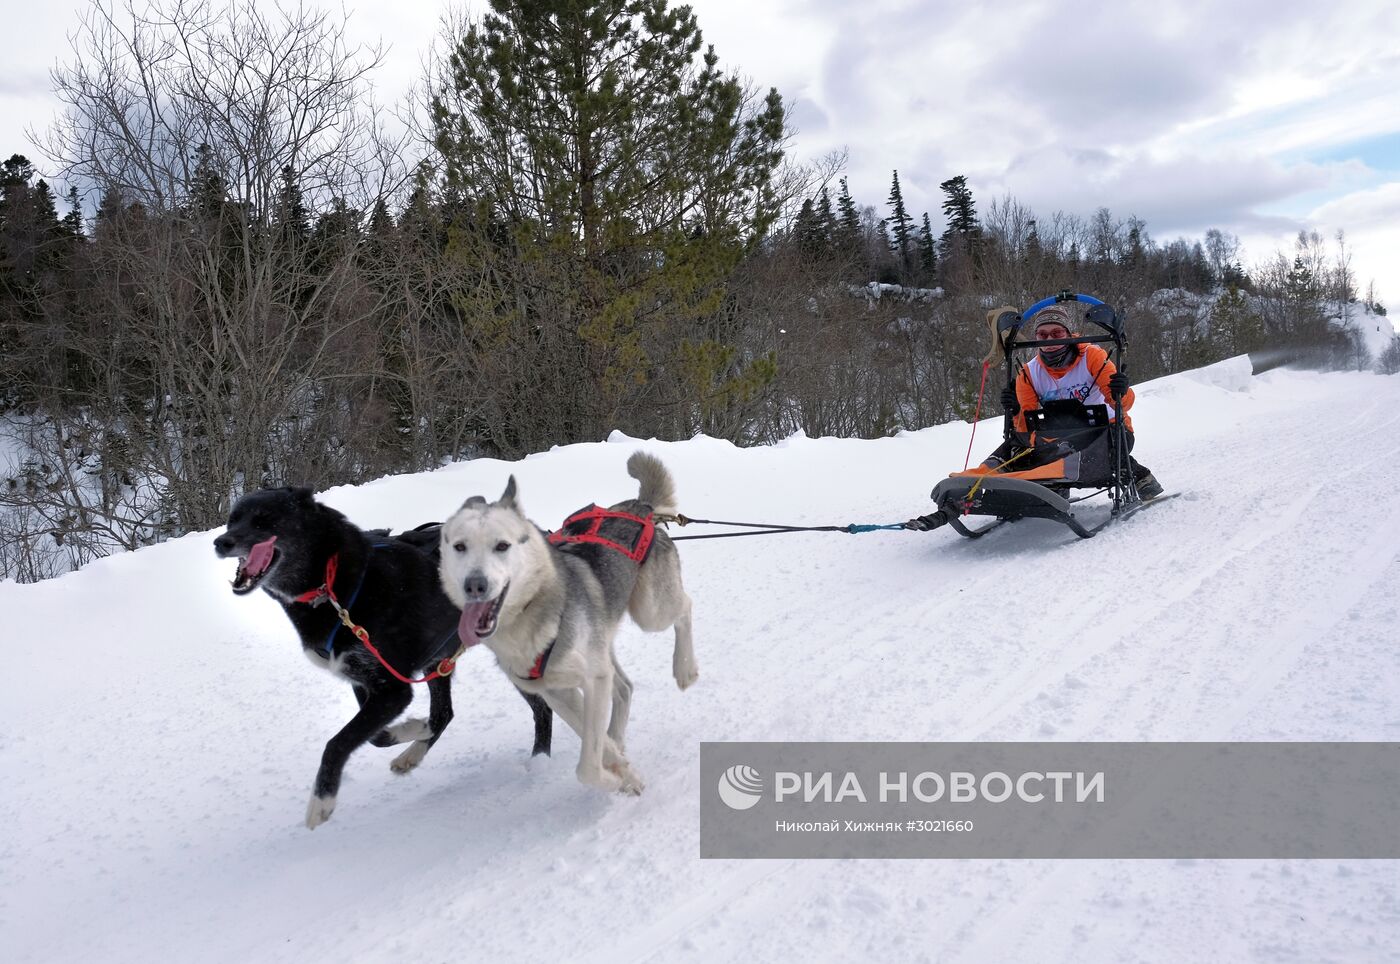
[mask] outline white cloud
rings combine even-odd
[[[1391,182],[1372,189],[1354,192],[1321,205],[1310,214],[1309,219],[1328,227],[1359,230],[1385,227],[1400,226],[1400,182]],[[1394,253],[1400,255],[1400,249]]]
[[[1209,226],[1230,227],[1237,232],[1251,226],[1279,226],[1277,218],[1258,213],[1258,209],[1301,193],[1321,190],[1353,173],[1357,165],[1346,162],[1325,165],[1302,163],[1286,165],[1263,158],[1247,156],[1196,157],[1186,156],[1160,160],[1143,153],[1120,154],[1056,146],[1016,158],[1002,175],[986,174],[979,182],[995,193],[1008,193],[1039,212],[1060,209],[1070,212],[1089,211],[1104,205],[1120,216],[1135,215],[1144,219],[1156,236],[1199,230]]]
[[[796,156],[809,159],[844,145],[850,152],[849,178],[858,202],[883,208],[892,169],[898,169],[910,208],[940,221],[940,180],[966,173],[983,206],[1008,191],[1036,211],[1090,214],[1099,207],[1144,218],[1157,238],[1219,227],[1256,240],[1290,238],[1301,226],[1346,227],[1361,261],[1363,248],[1400,253],[1387,226],[1398,175],[1345,159],[1346,145],[1400,131],[1400,5],[1390,0],[1238,0],[1228,5],[1212,0],[1122,0],[998,0],[994,3],[941,0],[690,0],[707,43],[713,43],[724,67],[737,70],[762,90],[775,84],[794,105]],[[47,69],[68,56],[64,33],[74,28],[85,0],[57,0],[27,9],[25,28],[4,46],[7,79],[0,81],[0,154],[29,150],[22,127],[46,123],[56,107],[45,99]],[[392,48],[376,82],[380,97],[393,100],[419,76],[419,64],[435,35],[447,0],[357,0],[349,10],[350,34],[365,41],[383,38]],[[1400,258],[1377,255],[1365,265],[1400,298]]]
[[[1375,280],[1378,293],[1383,299],[1389,298],[1391,308],[1400,313],[1400,244],[1400,182],[1392,182],[1372,189],[1353,192],[1323,204],[1309,214],[1307,220],[1329,237],[1339,230],[1345,231],[1347,244],[1352,253],[1353,268],[1362,280],[1363,295],[1367,280]]]

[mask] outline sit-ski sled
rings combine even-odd
[[[1114,397],[1112,418],[1106,404],[1086,405],[1073,399],[1048,402],[1042,408],[1026,412],[1028,435],[1016,431],[1010,412],[1004,419],[1004,440],[1014,441],[1021,451],[997,468],[979,467],[951,474],[932,489],[936,512],[921,518],[929,529],[945,523],[961,534],[974,539],[1007,522],[1028,518],[1045,518],[1064,524],[1081,538],[1090,538],[1109,524],[1173,496],[1163,495],[1144,501],[1138,491],[1129,454],[1128,433],[1121,418],[1121,397]],[[989,365],[999,357],[1006,361],[1007,387],[1013,389],[1019,366],[1014,363],[1014,352],[1062,345],[1103,344],[1120,372],[1125,368],[1125,341],[1119,316],[1110,306],[1091,296],[1064,291],[1033,305],[1021,314],[1011,307],[988,315],[994,344],[986,360]],[[1020,332],[1042,308],[1070,300],[1090,306],[1083,320],[1096,331],[1061,339],[1021,340]],[[1095,522],[1078,512],[1081,504],[1101,494],[1108,494],[1112,505],[1107,517]],[[994,517],[996,522],[976,528],[968,524],[968,516]],[[1076,497],[1076,489],[1093,491]]]

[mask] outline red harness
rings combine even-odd
[[[296,597],[293,601],[299,603],[314,604],[325,598],[338,602],[333,590],[333,584],[336,576],[338,565],[338,554],[332,554],[327,561],[325,580],[321,586],[303,593]]]
[[[652,514],[642,517],[628,513],[604,509],[593,504],[568,517],[558,530],[549,534],[548,541],[555,546],[576,543],[600,545],[620,553],[638,564],[645,561],[655,535],[655,522]],[[635,543],[631,548],[600,534],[601,524],[610,519],[634,523],[640,528]],[[552,642],[540,653],[526,678],[532,680],[542,679],[555,643]],[[564,530],[584,523],[588,526],[582,531],[570,533]]]
[[[554,640],[539,654],[529,673],[525,678],[531,680],[542,679],[554,646],[557,640]]]
[[[341,605],[334,591],[333,586],[338,566],[338,554],[334,554],[327,560],[325,580],[321,587],[299,594],[293,601],[299,603],[315,604],[324,599],[328,600],[337,613],[341,621],[391,675],[400,681],[408,684],[425,683],[437,678],[449,676],[455,668],[455,661],[466,647],[462,646],[454,656],[442,659],[434,670],[421,678],[415,679],[403,675],[388,663],[371,641],[368,631],[353,621],[347,608]]]
[[[651,513],[644,517],[590,506],[567,518],[559,530],[550,534],[547,538],[552,545],[579,543],[600,545],[618,552],[639,564],[645,561],[655,535],[655,522]],[[296,603],[313,604],[328,599],[343,623],[393,677],[404,683],[422,683],[450,675],[462,650],[452,657],[441,660],[435,670],[418,679],[408,678],[390,665],[372,643],[367,630],[352,620],[347,608],[341,605],[333,589],[338,566],[338,555],[333,555],[327,560],[325,580],[321,586],[303,593],[293,599]],[[602,523],[610,519],[632,522],[641,527],[634,545],[630,548],[600,534]],[[538,657],[529,674],[528,679],[538,679],[542,677],[553,648],[553,642]],[[585,522],[589,525],[583,532],[567,533],[564,529]]]
[[[655,535],[655,522],[652,514],[642,517],[628,513],[605,509],[592,504],[567,518],[558,531],[549,534],[548,541],[554,545],[580,543],[600,545],[618,552],[637,563],[644,562]],[[610,519],[628,521],[641,527],[634,546],[630,548],[600,534],[602,523]],[[589,527],[580,532],[571,533],[564,531],[586,521]]]

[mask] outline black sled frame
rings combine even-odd
[[[1109,420],[1107,405],[1086,406],[1077,401],[1056,401],[1026,413],[1029,429],[1040,437],[1052,432],[1057,446],[1030,448],[1030,437],[1016,432],[1011,412],[1005,415],[1003,437],[1024,448],[1016,474],[1035,474],[1035,467],[1062,465],[1065,471],[1058,477],[1053,471],[1033,479],[992,472],[984,475],[960,473],[938,483],[931,494],[939,512],[956,532],[973,539],[1006,522],[1027,518],[1044,518],[1063,523],[1080,538],[1088,539],[1112,522],[1126,517],[1146,505],[1137,491],[1119,397],[1111,399],[1115,417]],[[1006,387],[1013,390],[1018,368],[1013,363],[1014,351],[1068,345],[1103,344],[1120,372],[1126,369],[1126,344],[1119,315],[1100,299],[1066,290],[1036,303],[1022,313],[1007,310],[995,319],[995,339],[1006,363]],[[1062,339],[1022,340],[1021,331],[1042,308],[1067,301],[1090,306],[1081,319],[1096,331]],[[1103,492],[1109,493],[1113,506],[1107,519],[1087,526],[1075,514],[1074,505]],[[993,516],[998,521],[974,530],[963,519],[970,515]],[[1071,489],[1095,489],[1086,496],[1070,498]]]

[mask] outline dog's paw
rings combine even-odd
[[[606,768],[617,775],[620,781],[618,788],[619,793],[630,796],[640,796],[644,788],[644,783],[625,761],[620,764]]]
[[[420,741],[412,744],[390,763],[390,767],[393,772],[401,774],[409,773],[421,763],[429,748],[426,742]]]
[[[307,829],[313,829],[329,820],[334,810],[336,803],[336,796],[322,797],[313,794],[308,804],[305,821]]]
[[[610,769],[598,768],[597,769],[580,764],[576,771],[576,775],[580,782],[608,792],[616,792],[621,788],[622,780],[618,773]]]
[[[673,673],[678,688],[683,691],[696,682],[699,676],[698,667],[692,663],[673,665]]]

